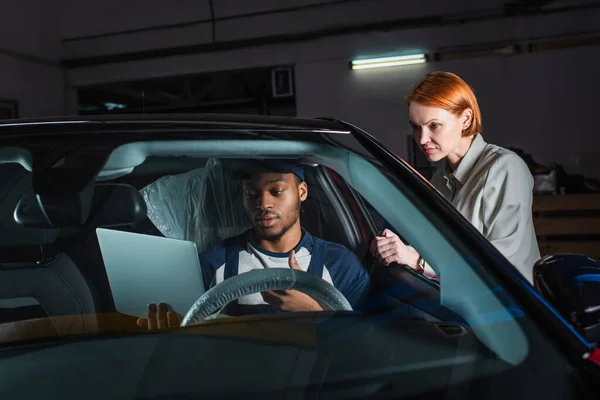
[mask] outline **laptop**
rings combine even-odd
[[[195,242],[101,228],[97,228],[96,231],[107,275],[115,305],[118,312],[138,317],[146,317],[148,303],[166,302],[172,310],[183,316],[200,296],[204,294],[205,290]]]

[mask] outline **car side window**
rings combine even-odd
[[[366,211],[371,219],[377,234],[387,229],[395,233],[405,243],[407,243],[405,239],[402,236],[376,209],[358,193],[355,194],[360,200],[363,204]]]

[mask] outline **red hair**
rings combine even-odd
[[[462,136],[466,137],[474,135],[482,131],[482,119],[481,114],[477,100],[473,90],[467,83],[455,74],[448,72],[434,72],[426,75],[414,90],[407,95],[406,100],[408,104],[415,102],[430,107],[442,108],[458,116],[459,116],[467,109],[473,110],[472,122],[468,128],[462,132]]]

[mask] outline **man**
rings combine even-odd
[[[369,286],[368,274],[354,254],[342,245],[318,239],[302,229],[300,220],[301,204],[309,196],[303,168],[288,162],[265,162],[257,167],[245,168],[243,177],[244,207],[252,228],[240,235],[229,239],[210,248],[199,256],[206,287],[213,286],[234,275],[261,268],[291,268],[307,271],[332,284],[345,296],[351,305],[355,305]],[[223,313],[229,315],[242,315],[283,311],[318,311],[323,309],[314,299],[296,290],[281,290],[244,296],[237,301],[228,305]],[[173,326],[178,320],[172,312],[167,313],[166,304],[149,305],[148,320],[142,319],[138,321],[139,326],[151,328]]]

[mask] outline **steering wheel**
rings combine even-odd
[[[352,311],[352,308],[343,294],[331,284],[307,272],[284,268],[268,268],[260,270],[254,270],[234,276],[223,281],[207,291],[193,304],[184,317],[181,326],[188,326],[206,319],[216,312],[220,312],[230,302],[247,295],[273,290],[286,290],[293,289],[308,295],[320,303],[322,307],[336,311]]]

